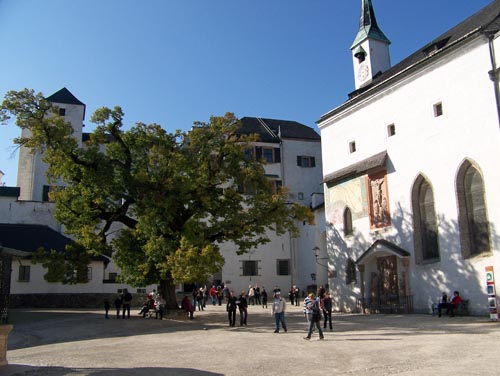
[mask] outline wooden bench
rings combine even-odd
[[[469,316],[469,300],[467,299],[462,299],[462,300],[459,305],[455,310],[454,308],[454,315],[459,316]],[[439,303],[433,303],[431,307],[433,316],[438,314],[438,309]]]

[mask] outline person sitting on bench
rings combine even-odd
[[[446,296],[443,292],[443,295],[442,302],[439,303],[438,308],[438,316],[441,317],[441,311],[444,307],[445,308],[447,309],[447,313],[450,317],[454,317],[455,315],[454,313],[460,304],[462,300],[458,291],[454,291],[454,295],[450,302],[446,302]]]

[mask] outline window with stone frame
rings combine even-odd
[[[440,257],[438,237],[438,222],[436,213],[432,186],[424,176],[419,175],[413,186],[412,193],[412,205],[413,215],[414,237],[415,261],[418,265],[423,262],[434,262],[439,261]]]
[[[345,273],[346,277],[346,285],[352,284],[353,283],[357,283],[357,279],[356,266],[355,261],[351,258],[350,257],[347,261]]]
[[[277,261],[276,259],[277,275],[280,276],[285,276],[290,275],[290,260],[288,259],[278,259]]]
[[[344,236],[348,236],[353,234],[353,230],[352,213],[349,207],[346,207],[343,214],[343,220]]]
[[[258,261],[256,260],[243,260],[242,263],[242,275],[245,276],[257,276],[258,274]]]
[[[29,282],[30,280],[30,265],[20,265],[19,268],[19,272],[18,281],[21,282]]]
[[[388,194],[386,170],[368,175],[367,180],[368,189],[369,209],[370,226],[372,229],[377,228],[382,228],[391,225]]]
[[[456,182],[458,211],[458,218],[460,234],[461,250],[463,258],[467,258],[482,254],[486,254],[491,253],[491,245],[490,226],[488,218],[484,187],[484,182],[480,170],[469,161],[467,160],[462,163],[459,169]]]

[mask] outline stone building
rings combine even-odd
[[[313,205],[312,195],[322,190],[321,138],[313,128],[291,121],[246,117],[241,120],[242,126],[239,132],[249,134],[258,133],[259,139],[249,153],[258,158],[263,158],[268,162],[265,166],[266,175],[274,184],[276,188],[285,187],[289,189],[289,200],[309,206]],[[302,223],[298,223],[303,236],[295,240],[289,234],[279,237],[269,231],[271,242],[243,256],[236,255],[233,245],[224,244],[221,249],[226,261],[224,268],[212,278],[219,283],[224,282],[237,291],[247,289],[250,284],[272,288],[276,286],[286,290],[293,284],[299,285],[302,290],[307,286],[315,283],[311,275],[316,272],[312,250],[316,241],[316,227]],[[0,240],[11,230],[24,226],[25,231],[39,230],[39,234],[56,233],[64,236],[64,228],[53,219],[54,204],[49,201],[50,186],[45,177],[47,166],[42,162],[40,154],[22,147],[19,155],[18,187],[0,187],[0,228],[4,225],[5,231],[0,233]],[[28,258],[14,261],[11,287],[12,301],[21,301],[18,294],[26,299],[29,294],[45,294],[50,293],[107,294],[120,292],[125,288],[140,294],[155,287],[136,288],[116,283],[115,279],[120,272],[111,260],[98,258],[89,265],[89,284],[67,285],[49,283],[43,280],[44,271],[41,265],[32,265]],[[46,98],[59,108],[60,114],[73,125],[74,133],[81,145],[89,135],[83,132],[83,123],[86,106],[68,90],[64,88]],[[36,248],[24,246],[17,240],[19,250],[33,252]],[[28,131],[23,129],[24,137]]]

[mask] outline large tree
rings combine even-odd
[[[313,221],[309,208],[288,201],[285,188],[275,192],[264,174],[264,161],[251,158],[245,152],[251,143],[257,140],[256,136],[240,134],[240,122],[230,113],[220,117],[211,117],[208,123],[196,122],[190,131],[169,133],[159,125],[138,123],[124,130],[122,108],[101,108],[94,113],[91,119],[97,126],[83,146],[72,136],[73,127],[60,116],[57,110],[41,93],[35,94],[33,90],[7,92],[0,108],[0,121],[5,122],[15,116],[17,126],[30,131],[15,140],[17,144],[40,151],[49,167],[47,176],[50,183],[64,182],[64,187],[50,192],[56,206],[55,217],[77,241],[77,246],[70,249],[64,259],[51,255],[45,265],[50,267],[50,260],[58,266],[68,283],[75,274],[71,270],[82,270],[92,255],[103,254],[112,257],[121,270],[122,281],[135,286],[159,283],[169,308],[177,307],[174,284],[201,282],[221,268],[225,262],[219,251],[219,244],[233,241],[240,254],[269,241],[266,231],[274,231],[280,235],[289,231],[297,236],[296,221]]]

